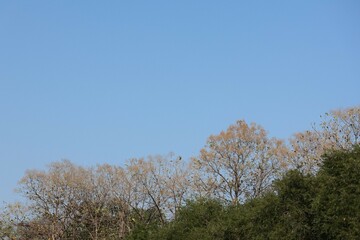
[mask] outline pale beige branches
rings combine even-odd
[[[326,142],[322,140],[322,136],[318,132],[312,131],[306,131],[302,133],[298,133],[294,134],[292,138],[290,138],[291,150],[289,153],[289,164],[290,168],[299,170],[304,173],[314,173],[318,170],[321,163],[321,157],[326,147]]]
[[[360,107],[353,107],[351,108],[334,110],[322,117],[323,119],[320,125],[320,130],[323,134],[324,140],[333,146],[333,148],[342,149],[350,149],[355,144],[360,144]]]
[[[167,218],[172,218],[175,214],[177,209],[184,203],[188,190],[187,186],[188,182],[188,170],[186,164],[184,164],[180,157],[175,158],[171,153],[167,156],[150,156],[146,159],[131,159],[127,165],[126,171],[130,178],[129,182],[133,185],[132,189],[133,191],[131,201],[134,210],[139,209],[153,209],[152,216],[146,216],[149,217],[159,218],[160,222],[164,223]]]
[[[23,236],[30,236],[28,230],[31,218],[31,213],[28,208],[28,207],[21,203],[15,202],[16,203],[9,204],[2,206],[0,213],[0,239],[19,239]],[[34,234],[33,237],[37,237]]]
[[[131,230],[131,222],[130,218],[131,210],[131,197],[132,187],[126,174],[123,168],[106,164],[97,167],[96,171],[100,178],[96,181],[97,185],[97,188],[103,188],[103,186],[107,186],[108,191],[105,191],[103,195],[104,196],[103,200],[99,199],[98,202],[104,202],[107,204],[103,204],[103,209],[99,209],[98,212],[107,213],[103,219],[103,223],[100,225],[104,228],[107,228],[107,232],[112,235],[116,239],[123,239]]]
[[[171,154],[165,156],[151,156],[146,159],[133,159],[129,161],[125,169],[105,164],[89,168],[78,167],[67,160],[50,164],[45,171],[33,170],[27,171],[25,175],[20,182],[19,190],[28,201],[30,217],[22,222],[23,236],[28,235],[39,236],[39,239],[124,239],[129,232],[138,224],[164,223],[167,219],[175,216],[177,210],[184,202],[188,193],[188,172],[187,165],[178,157]]]
[[[77,226],[81,226],[81,229],[84,233],[84,235],[91,239],[122,239],[128,231],[128,218],[129,210],[128,203],[123,199],[118,196],[120,189],[117,189],[118,183],[124,181],[122,172],[124,171],[119,167],[103,164],[104,165],[99,165],[95,168],[88,168],[88,176],[83,181],[80,188],[81,196],[81,203],[79,207],[79,216]]]
[[[286,148],[282,141],[268,137],[266,131],[260,126],[254,123],[249,125],[244,121],[237,121],[236,124],[230,126],[226,131],[222,131],[219,135],[213,135],[209,137],[206,146],[200,151],[200,155],[192,159],[192,166],[194,170],[193,178],[194,188],[199,194],[204,196],[216,197],[236,204],[250,198],[253,198],[262,194],[270,187],[272,181],[279,176],[282,169],[285,169],[286,165],[284,158],[287,152]]]
[[[73,210],[74,206],[79,205],[78,191],[78,187],[83,181],[86,174],[85,169],[75,166],[68,161],[63,161],[61,162],[52,163],[49,167],[49,172],[33,170],[27,172],[20,182],[20,186],[19,190],[30,202],[30,207],[34,218],[33,223],[37,222],[42,225],[43,228],[49,239],[60,239],[68,230],[69,224],[76,213]]]
[[[20,182],[20,192],[29,200],[29,210],[31,213],[31,219],[26,224],[28,232],[37,233],[42,236],[41,239],[123,239],[129,231],[129,225],[128,221],[129,209],[128,203],[126,197],[128,189],[118,188],[120,183],[126,183],[125,174],[121,168],[105,164],[92,168],[83,168],[75,165],[68,161],[51,163],[47,171],[28,171]]]
[[[350,150],[355,144],[360,144],[360,107],[354,107],[352,108],[336,110],[321,116],[322,120],[319,125],[314,125],[312,130],[294,134],[290,141],[289,163],[291,167],[299,170],[305,173],[309,173],[313,174],[317,172],[322,162],[322,155],[327,151],[338,149]]]

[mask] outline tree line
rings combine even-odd
[[[277,240],[282,239],[286,240],[293,239],[310,240],[325,239],[359,239],[360,235],[360,146],[356,145],[352,150],[339,150],[323,155],[323,162],[318,172],[314,175],[302,173],[298,170],[290,170],[280,179],[274,181],[271,191],[266,192],[263,196],[254,198],[238,205],[226,204],[218,199],[198,199],[188,201],[186,205],[179,210],[177,217],[161,228],[157,227],[137,229],[131,233],[129,239],[148,239],[152,240],[161,239],[183,240],[181,239],[195,240],[202,239],[207,240],[218,239],[236,240],[249,239],[272,239]]]
[[[78,166],[67,160],[51,163],[45,171],[35,170],[28,170],[20,181],[17,191],[25,198],[25,202],[8,204],[0,213],[0,239],[196,239],[356,239],[360,232],[360,190],[359,177],[360,107],[332,111],[324,115],[320,124],[314,125],[310,130],[295,134],[286,141],[269,137],[267,131],[260,125],[240,120],[215,136],[211,135],[198,155],[188,160],[172,154],[129,159],[124,166],[104,164],[93,167]]]

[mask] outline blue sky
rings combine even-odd
[[[310,128],[311,123],[319,120],[319,116],[328,110],[360,105],[360,1],[155,1],[36,1],[0,1],[0,201],[12,201],[17,197],[12,191],[27,169],[36,168],[41,169],[51,162],[67,158],[79,165],[89,166],[104,162],[122,165],[126,159],[154,154],[166,154],[171,151],[188,158],[197,154],[209,135],[218,133],[239,119],[260,124],[273,136],[286,138],[297,132]]]

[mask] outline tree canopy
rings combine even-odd
[[[218,134],[210,136],[198,155],[187,161],[174,154],[131,159],[123,166],[104,164],[87,168],[78,166],[67,160],[51,163],[46,170],[28,170],[19,183],[18,191],[27,201],[20,203],[10,203],[0,211],[0,239],[195,239],[359,239],[360,232],[360,107],[354,107],[325,114],[322,122],[310,130],[296,134],[287,141],[269,137],[265,129],[260,125],[253,123],[248,124],[243,120],[237,122]]]

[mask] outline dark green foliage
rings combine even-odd
[[[323,239],[360,239],[360,147],[356,146],[353,151],[338,151],[325,156],[325,159],[322,167],[318,175],[318,180],[321,184],[319,193],[314,204],[316,211],[316,228],[317,226],[319,236]]]
[[[153,224],[151,225],[146,225],[142,223],[138,223],[140,224],[136,224],[130,233],[126,238],[128,240],[145,240],[149,239],[149,235],[150,235],[152,231],[156,231],[157,226]]]
[[[151,239],[190,239],[223,239],[221,232],[222,225],[221,223],[224,216],[224,209],[223,205],[219,202],[215,200],[208,200],[202,199],[197,201],[188,202],[186,206],[180,209],[176,218],[166,226],[162,228],[159,232],[153,234]]]
[[[145,210],[138,209],[134,210],[130,216],[131,225],[132,229],[130,233],[126,237],[127,240],[148,240],[152,232],[156,232],[159,230],[157,230],[161,224],[161,218],[158,214],[158,212],[155,208],[151,208],[144,211]]]
[[[259,239],[267,238],[272,239],[313,239],[312,232],[312,223],[313,219],[312,206],[312,202],[314,198],[316,189],[313,177],[309,176],[303,176],[299,171],[289,171],[281,181],[277,181],[274,185],[275,193],[268,194],[265,198],[258,200],[253,208],[259,208],[255,214],[254,228],[253,237],[256,233]]]

